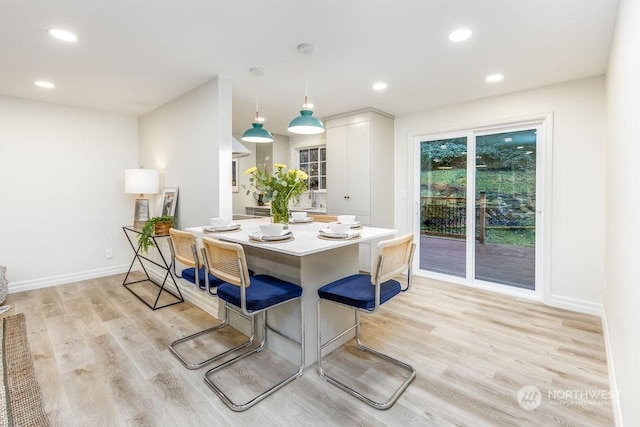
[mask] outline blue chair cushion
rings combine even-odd
[[[195,276],[195,268],[188,268],[183,270],[181,274],[183,278],[195,284],[196,283]],[[201,267],[198,271],[199,281],[199,285],[200,289],[206,289],[205,278],[205,269]],[[209,273],[209,279],[211,287],[216,287],[225,282],[215,276]]]
[[[251,277],[250,286],[246,288],[246,307],[248,311],[255,311],[264,309],[288,300],[300,297],[302,293],[302,287],[268,275],[256,275]],[[218,286],[218,297],[237,307],[241,307],[241,296],[240,287],[228,283],[224,283]]]
[[[375,307],[375,287],[371,283],[371,276],[363,274],[357,274],[337,280],[318,289],[318,293],[320,298],[329,300],[357,308],[368,310],[373,310]],[[400,283],[394,280],[390,280],[381,284],[380,289],[380,304],[385,303],[401,291],[401,287]]]

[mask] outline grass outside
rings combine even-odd
[[[476,174],[476,182],[477,188],[487,192],[487,205],[486,243],[531,247],[535,245],[535,174],[518,171],[479,170]],[[446,197],[450,198],[466,196],[466,171],[462,169],[438,170],[422,172],[421,187],[421,197]],[[434,231],[442,233],[442,229],[434,230],[423,224],[422,231],[427,234]]]

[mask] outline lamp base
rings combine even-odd
[[[149,221],[149,198],[137,198],[136,200],[134,214],[134,228],[143,228],[147,221]]]

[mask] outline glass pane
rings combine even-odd
[[[300,170],[304,171],[305,173],[309,174],[309,165],[307,164],[301,164],[300,166]]]
[[[318,163],[312,163],[308,166],[310,166],[309,171],[310,169],[310,175],[315,176],[316,176],[319,174],[318,169]]]
[[[316,148],[314,149],[310,149],[309,152],[309,156],[310,162],[317,162],[318,160],[318,149]]]
[[[466,137],[421,142],[420,222],[421,226],[420,241],[420,269],[466,278],[466,197],[467,179],[466,175],[467,141]]]
[[[322,161],[320,164],[320,172],[321,174],[325,174],[326,172],[326,161]]]
[[[326,148],[321,148],[320,151],[320,159],[321,161],[325,161],[326,159]]]
[[[309,188],[315,190],[319,189],[318,188],[318,177],[311,177],[309,180]]]
[[[299,155],[299,162],[302,163],[307,163],[309,160],[309,154],[308,150],[300,150]]]
[[[318,188],[321,189],[326,189],[326,178],[325,176],[321,176],[319,177],[319,181]]]
[[[529,289],[535,289],[535,224],[536,202],[536,130],[529,130],[480,136],[476,138],[476,211],[475,278],[491,282]]]

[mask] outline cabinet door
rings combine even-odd
[[[347,136],[348,142],[346,159],[347,207],[348,214],[361,215],[370,215],[371,183],[371,160],[370,151],[371,149],[370,122],[368,121],[347,125]]]
[[[326,144],[327,148],[326,154],[327,158],[327,209],[329,213],[338,214],[342,214],[347,213],[347,195],[348,191],[347,184],[347,174],[349,166],[347,145],[348,143],[348,126],[340,126],[327,129],[327,140]]]

